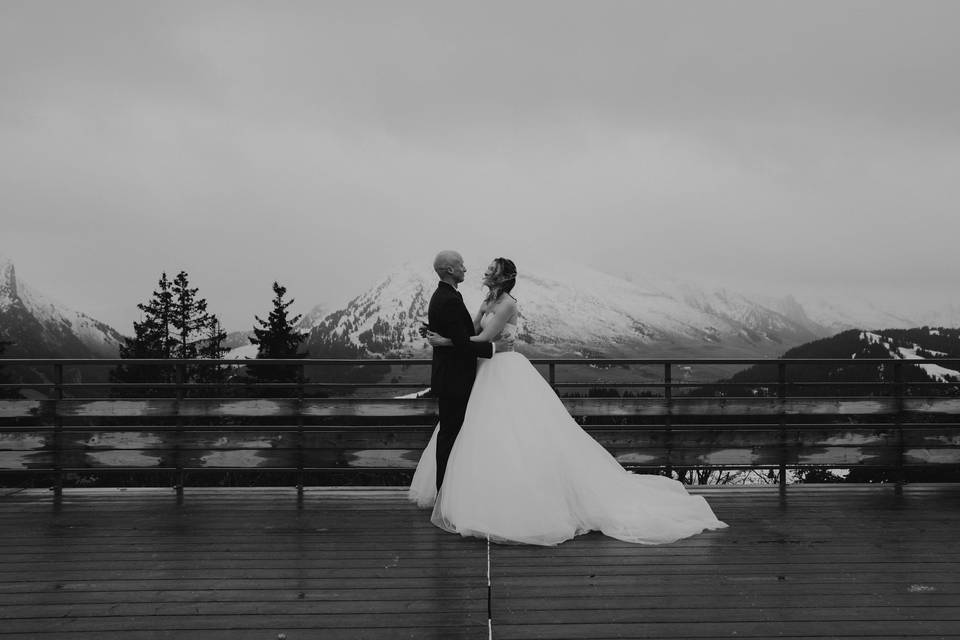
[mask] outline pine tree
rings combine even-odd
[[[287,289],[274,281],[272,288],[274,292],[273,307],[266,321],[257,316],[254,317],[260,326],[254,328],[255,337],[249,337],[251,344],[258,346],[257,359],[281,359],[306,357],[307,353],[298,353],[298,348],[308,334],[295,331],[295,325],[303,317],[299,314],[292,318],[288,318],[288,309],[295,300],[283,301]],[[256,382],[297,382],[300,368],[291,366],[249,365],[246,370],[251,379]]]
[[[222,359],[227,350],[223,344],[227,337],[227,333],[223,329],[217,317],[211,313],[203,341],[199,346],[198,353],[199,358],[214,359]],[[227,370],[218,365],[201,365],[196,372],[196,382],[211,383],[220,383],[227,380]]]
[[[171,311],[171,327],[175,343],[172,356],[179,359],[220,358],[224,353],[223,342],[226,337],[217,317],[209,312],[206,299],[198,296],[198,288],[190,286],[188,274],[184,271],[180,271],[174,280],[172,286],[173,303]],[[193,365],[185,369],[185,382],[222,382],[225,373],[217,365]]]
[[[221,359],[228,350],[224,345],[224,343],[228,336],[227,332],[223,329],[216,315],[211,314],[210,319],[207,325],[204,340],[199,349],[199,358]]]
[[[173,357],[184,359],[198,358],[201,336],[211,320],[211,316],[207,312],[207,304],[206,300],[197,296],[198,288],[189,286],[188,275],[185,271],[180,271],[175,278],[172,286],[173,302],[171,309],[171,320],[170,325],[174,335],[175,343]]]
[[[137,306],[143,314],[143,320],[134,323],[134,338],[126,338],[119,351],[122,359],[177,359],[220,358],[224,354],[223,342],[226,336],[216,316],[207,311],[207,301],[197,295],[198,289],[189,285],[188,273],[180,271],[171,283],[164,271],[150,300]],[[137,365],[120,365],[111,374],[111,379],[118,382],[148,383],[153,382],[168,383],[176,381],[176,370],[174,366]],[[219,366],[187,366],[183,382],[219,382],[222,378]],[[158,395],[148,389],[142,392],[148,395]]]
[[[175,342],[170,330],[173,299],[170,282],[164,271],[158,283],[158,289],[154,291],[148,302],[138,304],[137,308],[143,313],[143,319],[139,322],[134,322],[134,337],[125,339],[119,350],[120,357],[124,359],[166,359],[171,357]],[[121,365],[111,372],[111,380],[118,382],[135,383],[161,382],[168,383],[173,381],[175,373],[173,367]]]

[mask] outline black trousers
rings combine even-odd
[[[469,396],[438,396],[439,427],[437,439],[436,454],[437,463],[436,484],[438,492],[442,483],[445,473],[449,456],[463,423]]]

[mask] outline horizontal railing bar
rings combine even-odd
[[[907,428],[939,430],[960,428],[960,422],[952,421],[921,422],[917,421],[891,422],[813,422],[790,420],[783,422],[770,420],[753,422],[745,421],[715,422],[700,419],[682,422],[672,421],[671,428],[681,429],[692,428],[742,429],[751,430],[777,428],[782,424],[789,428],[843,431],[854,430],[885,430],[899,426]],[[66,424],[61,427],[64,432],[179,430],[202,431],[234,431],[238,432],[263,431],[289,432],[301,427],[294,421],[275,424],[254,423],[246,424],[204,424],[182,425],[149,423],[141,424]],[[317,431],[412,431],[424,429],[433,429],[436,425],[435,421],[415,423],[398,423],[352,424],[345,422],[333,424],[304,424],[302,428]],[[659,422],[646,423],[590,423],[586,428],[637,429],[664,429],[664,425]],[[33,433],[53,433],[54,425],[12,425],[0,428],[0,433],[28,432]],[[575,419],[588,417],[598,419],[611,416],[574,415]],[[699,418],[716,418],[715,414],[701,414]],[[687,415],[674,418],[698,418]]]
[[[51,398],[38,400],[0,398],[0,403],[9,402],[27,403],[34,402],[54,403],[63,402],[70,403],[100,401],[110,402],[149,401],[175,401],[174,397],[133,396],[135,397],[96,397],[68,398],[57,400]],[[887,401],[892,396],[862,395],[847,395],[843,396],[823,395],[815,396],[789,396],[785,398],[778,398],[774,396],[733,396],[742,399],[750,399],[758,401],[790,400],[835,402],[841,400]],[[332,397],[311,397],[306,399],[313,403],[323,402],[372,403],[404,403],[433,400],[430,396],[415,399],[388,397],[330,396]],[[227,403],[233,402],[240,403],[258,400],[269,402],[289,402],[297,399],[292,397],[275,397],[257,396],[248,398],[244,397],[229,397],[212,395],[208,396],[182,398],[182,402],[218,400]],[[626,400],[660,402],[664,400],[664,396],[643,396],[626,398],[598,396],[589,397],[569,398],[573,400],[609,401],[615,402]],[[906,398],[913,401],[926,399],[940,401],[954,397],[937,395],[911,395]],[[697,396],[699,398],[721,401],[732,398],[728,396]],[[679,396],[680,401],[689,396]],[[355,385],[344,385],[351,388]]]
[[[186,466],[182,469],[193,474],[219,474],[227,472],[235,473],[239,472],[260,474],[271,473],[297,473],[298,467],[204,467]],[[86,467],[71,466],[60,468],[65,472],[91,474],[135,473],[146,474],[168,472],[176,468],[168,466],[142,467]],[[360,473],[364,472],[414,472],[414,467],[363,466],[365,467],[304,466],[302,470],[310,472]],[[696,469],[704,467],[719,471],[742,470],[760,470],[777,469],[779,464],[760,462],[754,464],[734,463],[712,463],[682,464],[683,469]],[[49,474],[57,472],[54,467],[38,467],[23,469],[12,469],[0,468],[0,475]],[[861,469],[887,468],[889,464],[865,462],[849,463],[837,463],[833,468],[844,469],[856,468]],[[650,463],[621,461],[621,465],[627,469],[662,469],[664,465],[658,462]],[[791,471],[824,466],[816,463],[790,463],[785,466]],[[930,464],[903,462],[904,467],[914,469],[930,469]],[[175,491],[174,487],[170,487],[171,492]]]
[[[410,383],[355,383],[333,382],[275,383],[254,383],[232,382],[208,383],[185,382],[180,384],[174,383],[104,383],[66,383],[59,385],[52,383],[10,383],[0,384],[0,388],[60,388],[64,389],[135,388],[176,389],[225,388],[236,389],[324,387],[393,388],[411,388],[430,387],[430,382]],[[651,382],[641,383],[619,382],[568,382],[556,381],[553,386],[562,387],[604,387],[656,388],[668,386],[675,387],[729,387],[744,386],[748,387],[775,386],[778,382],[756,382],[752,383],[732,382]],[[788,385],[801,386],[846,386],[893,385],[893,382],[787,382]],[[958,384],[947,382],[918,382],[904,384],[915,385],[947,386]]]
[[[50,398],[37,400],[27,399],[0,399],[0,407],[6,404],[48,406],[59,404],[71,406],[88,403],[116,403],[121,405],[136,402],[168,403],[175,407],[177,403],[185,405],[216,402],[226,405],[242,405],[257,401],[287,405],[298,400],[294,397],[235,397],[213,396],[191,397],[179,399],[172,397],[137,397],[80,397],[58,400]],[[689,400],[712,401],[722,404],[732,400],[749,401],[765,404],[787,401],[807,403],[818,402],[833,404],[839,402],[890,402],[893,396],[863,395],[843,395],[789,396],[783,399],[772,396],[731,396],[693,395],[689,396],[675,396],[672,400],[682,404]],[[430,396],[415,398],[357,396],[336,396],[332,397],[310,397],[305,399],[310,405],[339,403],[351,405],[375,404],[394,405],[399,407],[436,401]],[[599,403],[642,403],[663,404],[667,399],[663,396],[602,396],[590,397],[581,396],[577,397],[562,397],[563,401]],[[913,403],[924,401],[941,402],[957,400],[954,396],[939,396],[911,395],[904,399]]]
[[[98,382],[76,383],[0,383],[0,388],[60,388],[65,389],[126,388],[190,389],[209,388],[251,389],[266,388],[333,387],[383,388],[409,388],[430,387],[430,381],[385,383],[306,381],[301,383],[295,382],[257,382],[253,383],[232,381],[222,382],[186,382],[182,383],[158,382]],[[777,381],[725,382],[687,382],[665,381],[637,383],[614,381],[582,382],[568,382],[556,381],[553,386],[574,387],[623,387],[652,388],[669,386],[674,387],[771,387],[781,384]],[[785,381],[786,386],[891,386],[899,383],[893,381]],[[936,387],[960,385],[960,381],[906,381],[901,384],[909,386],[932,386]]]
[[[376,364],[431,365],[433,360],[427,359],[262,359],[191,359],[169,358],[135,359],[111,358],[98,359],[88,358],[0,358],[0,365],[31,365],[52,366],[57,364],[68,365],[99,366],[133,365],[162,366],[193,365],[216,366],[245,366],[252,365],[281,366],[295,368],[302,366],[324,366],[329,365],[342,366]]]
[[[209,432],[235,432],[239,434],[256,431],[282,433],[296,432],[300,428],[296,423],[267,425],[261,424],[240,425],[236,424],[214,425],[160,425],[154,424],[132,425],[65,425],[61,428],[64,433],[107,432],[156,432],[184,430],[194,433]],[[418,424],[334,425],[318,424],[307,424],[302,427],[305,431],[318,432],[347,432],[351,431],[396,432],[431,430],[436,426],[432,423]],[[895,423],[827,423],[786,421],[785,426],[790,429],[803,430],[846,431],[890,430],[898,427]],[[676,430],[705,429],[754,431],[780,428],[780,422],[723,423],[709,422],[693,422],[679,423],[674,421],[670,428]],[[666,429],[661,423],[645,424],[616,424],[598,423],[584,426],[589,430],[600,429],[604,430],[645,431]],[[898,426],[910,429],[951,430],[960,428],[960,422],[904,422]],[[56,427],[41,425],[19,425],[2,428],[2,433],[20,433],[53,434]],[[1,443],[0,450],[4,450]]]
[[[7,388],[18,388],[16,389],[25,388],[35,389],[42,388],[55,388],[59,385],[55,383],[0,383],[0,389]],[[106,383],[97,385],[92,383],[92,386],[109,386],[113,383]]]
[[[29,383],[7,384],[0,384],[0,388],[6,387],[23,388],[39,388],[86,389],[114,388],[121,389],[125,388],[190,389],[226,388],[238,390],[245,389],[253,390],[261,388],[270,389],[287,388],[334,387],[353,388],[357,387],[368,388],[413,388],[430,387],[429,382],[412,383],[347,383],[341,382],[263,383],[227,382],[211,383],[189,382],[179,383],[112,383],[108,382],[98,383],[66,383],[59,385],[50,383],[34,384]]]
[[[775,387],[780,383],[776,381],[756,382],[677,382],[624,383],[614,382],[558,382],[553,383],[557,387],[666,387],[664,386],[689,388],[706,387]],[[786,381],[786,386],[834,386],[838,387],[849,386],[891,386],[898,383],[892,381],[876,381],[854,382],[822,381],[824,382],[810,381],[797,382]],[[957,382],[906,382],[902,384],[910,386],[957,386]]]
[[[954,382],[930,381],[917,381],[913,382],[909,381],[905,381],[903,384],[908,387],[913,386],[952,386],[956,387],[960,385],[960,381]]]
[[[144,365],[168,366],[183,365],[258,366],[262,365],[294,367],[307,366],[405,365],[431,365],[433,360],[424,358],[360,359],[137,359],[107,358],[103,359],[81,358],[0,358],[2,365],[80,365],[89,366]],[[960,358],[940,357],[919,359],[875,358],[852,359],[848,358],[701,358],[684,358],[530,358],[530,362],[536,365],[547,364],[568,365],[648,365],[685,364],[735,365],[794,364],[798,365],[844,363],[850,365],[896,363],[911,365],[950,363],[960,364]]]
[[[220,388],[236,390],[276,389],[352,388],[361,389],[373,388],[426,389],[430,387],[430,382],[392,383],[332,382],[276,383],[253,383],[231,382],[209,383],[113,383],[66,383],[59,385],[52,383],[0,383],[0,389],[7,388],[51,389],[60,388],[64,390],[104,389],[211,389]],[[553,386],[568,388],[661,388],[668,386],[675,388],[728,387],[776,387],[779,382],[654,382],[640,383],[618,382],[568,382],[556,381]],[[841,381],[786,381],[785,385],[789,387],[892,387],[899,383],[892,381],[845,382]],[[957,387],[960,382],[930,381],[902,382],[905,387]]]

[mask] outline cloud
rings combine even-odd
[[[960,46],[954,32],[960,9],[955,2],[595,2],[173,2],[66,0],[0,4],[0,195],[6,252],[37,287],[115,323],[128,324],[135,304],[145,298],[162,269],[194,272],[231,327],[263,311],[272,279],[280,279],[304,305],[353,293],[393,264],[450,246],[478,255],[507,254],[591,263],[619,274],[655,270],[787,292],[793,287],[859,286],[890,294],[923,288],[931,301],[949,286],[960,161],[960,86],[951,81]],[[249,302],[250,291],[263,293],[264,305]]]

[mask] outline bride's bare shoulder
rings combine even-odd
[[[511,314],[515,313],[517,309],[517,300],[508,294],[503,294],[501,298],[491,304],[491,308],[490,310],[496,313]]]

